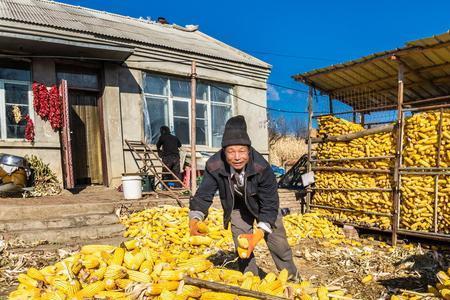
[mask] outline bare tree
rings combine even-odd
[[[275,118],[269,118],[269,124],[268,128],[269,134],[269,145],[273,145],[274,144],[281,138],[287,135],[288,135],[289,129],[288,123],[287,123],[286,119],[282,116]]]
[[[307,134],[307,125],[306,120],[303,119],[299,117],[294,117],[294,118],[290,120],[290,126],[289,126],[292,133],[296,138],[306,138]]]

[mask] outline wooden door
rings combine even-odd
[[[101,142],[100,137],[100,123],[97,93],[93,93],[82,91],[73,91],[69,91],[70,113],[70,124],[72,132],[72,156],[74,177],[77,185],[96,184],[103,184],[102,167]]]

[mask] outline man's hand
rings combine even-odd
[[[206,224],[197,219],[194,218],[189,220],[189,224],[190,234],[191,236],[206,235],[206,234],[208,230]]]
[[[239,246],[238,253],[241,258],[249,258],[254,249],[264,236],[264,230],[258,228],[254,230],[253,234],[242,234],[238,236],[238,242]]]

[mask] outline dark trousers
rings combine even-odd
[[[265,233],[264,238],[276,266],[278,270],[287,269],[290,276],[295,277],[297,276],[297,269],[294,263],[291,249],[288,243],[284,226],[282,222],[282,214],[279,212],[276,222],[276,228],[272,228],[272,233]],[[254,216],[250,213],[246,207],[241,207],[243,208],[233,210],[231,216],[231,228],[233,240],[237,250],[238,244],[237,238],[241,234],[253,233],[253,225],[255,220]],[[241,259],[240,257],[238,261],[240,270],[242,273],[249,271],[258,276],[258,268],[256,264],[256,259],[253,253],[248,259]]]
[[[180,169],[180,157],[176,155],[168,155],[170,156],[166,156],[162,157],[162,160],[165,165],[176,175],[177,179],[179,179],[181,178]],[[172,179],[172,176],[169,174],[164,174],[162,177],[163,180],[168,180]]]

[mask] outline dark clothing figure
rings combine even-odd
[[[223,220],[225,229],[231,224],[231,229],[236,250],[238,246],[237,237],[242,234],[254,234],[254,223],[257,223],[258,232],[263,232],[264,238],[278,270],[287,269],[291,278],[297,278],[297,269],[294,263],[291,249],[288,243],[279,205],[278,188],[275,176],[270,165],[261,154],[251,147],[251,142],[246,131],[245,119],[241,116],[236,116],[227,121],[222,141],[223,149],[214,154],[206,163],[203,180],[194,197],[191,198],[189,206],[190,210],[189,214],[190,220],[196,219],[202,222],[208,215],[208,211],[212,203],[214,195],[218,189],[224,215]],[[249,147],[248,161],[243,169],[237,171],[228,163],[225,151],[227,146],[242,145]],[[253,251],[248,258],[239,258],[240,271],[245,272],[249,271],[256,275],[259,273]]]
[[[170,133],[170,129],[166,126],[162,126],[160,129],[161,135],[156,145],[157,147],[158,154],[162,160],[165,165],[180,179],[181,178],[180,169],[180,162],[179,147],[181,147],[181,143],[179,139],[175,136]],[[163,176],[163,180],[169,180],[173,176],[164,174]]]

